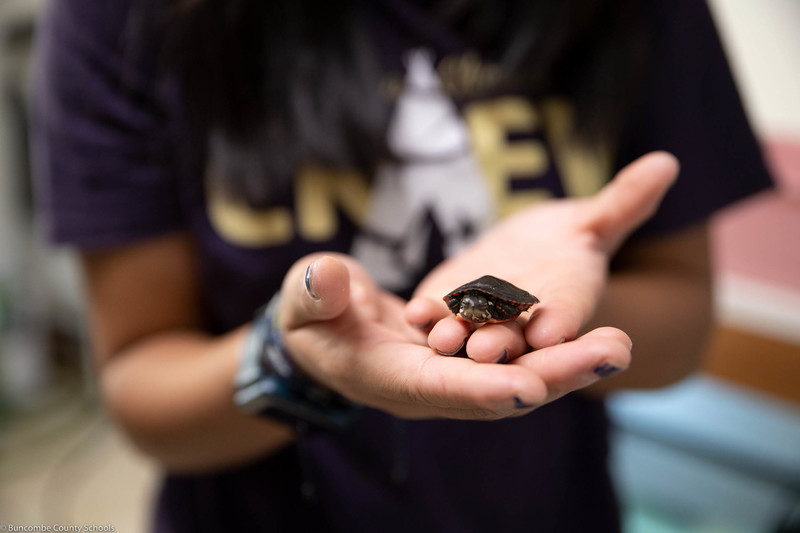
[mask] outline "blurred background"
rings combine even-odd
[[[778,187],[722,212],[713,223],[717,328],[709,343],[704,371],[675,386],[655,392],[619,393],[608,402],[614,426],[612,468],[624,504],[626,533],[719,532],[747,533],[800,531],[800,0],[712,0],[711,5],[749,113]],[[157,468],[130,447],[98,406],[84,335],[80,281],[68,250],[47,249],[39,240],[32,211],[27,138],[27,84],[35,22],[43,0],[0,0],[0,525],[89,524],[125,533],[146,531],[151,494],[157,482]]]

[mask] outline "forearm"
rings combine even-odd
[[[240,463],[276,451],[291,441],[294,435],[287,426],[253,418],[239,412],[232,403],[233,383],[237,368],[240,346],[247,328],[243,328],[216,339],[194,331],[172,331],[149,336],[129,346],[102,365],[100,377],[103,396],[110,411],[137,446],[160,462],[168,469],[178,471],[203,471]]]
[[[601,324],[613,324],[629,334],[633,341],[632,364],[627,371],[611,379],[600,381],[592,391],[602,393],[617,388],[655,388],[670,384],[681,379],[696,369],[702,356],[704,344],[711,325],[710,290],[702,284],[667,276],[629,274],[615,277],[609,282],[607,297],[603,300],[592,327]]]
[[[616,388],[653,388],[668,385],[685,377],[698,368],[712,323],[712,295],[706,232],[705,227],[697,227],[683,232],[674,238],[668,238],[658,244],[656,253],[647,250],[640,258],[638,252],[610,276],[606,291],[588,328],[611,324],[627,332],[633,340],[633,358],[630,369],[611,379],[604,380],[593,387],[592,392],[603,393]]]

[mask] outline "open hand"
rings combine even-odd
[[[451,354],[464,350],[469,357],[479,362],[503,362],[510,361],[528,352],[530,347],[541,349],[574,339],[583,325],[589,320],[602,294],[608,272],[609,258],[628,235],[652,215],[677,175],[678,165],[674,157],[664,152],[655,152],[642,157],[625,168],[597,194],[589,198],[553,200],[534,205],[504,219],[461,253],[438,266],[420,284],[406,310],[407,321],[430,333],[428,343],[441,354]],[[490,274],[507,280],[537,296],[543,302],[515,321],[499,324],[487,324],[476,330],[475,325],[454,318],[440,298],[450,290],[483,274]]]
[[[299,366],[314,379],[357,402],[408,418],[429,418],[492,419],[521,415],[570,391],[600,379],[601,374],[594,371],[598,366],[625,367],[630,357],[630,341],[624,333],[608,328],[600,329],[575,342],[542,350],[538,359],[512,365],[483,365],[469,359],[444,357],[427,346],[425,333],[409,325],[404,318],[404,301],[379,289],[360,266],[348,256],[316,256],[304,257],[292,267],[284,280],[279,318],[287,348]]]

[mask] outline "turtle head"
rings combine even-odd
[[[473,322],[486,322],[491,318],[491,314],[489,310],[489,304],[486,298],[480,294],[474,292],[465,294],[461,299],[458,314],[463,319]]]

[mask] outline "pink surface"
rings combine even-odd
[[[767,144],[764,152],[777,184],[776,190],[761,194],[725,210],[716,217],[712,225],[712,242],[716,272],[722,274],[731,273],[766,282],[783,286],[790,290],[800,292],[800,141],[779,140]]]
[[[763,146],[763,153],[779,189],[782,194],[796,198],[800,197],[800,139],[781,138],[770,141]]]

